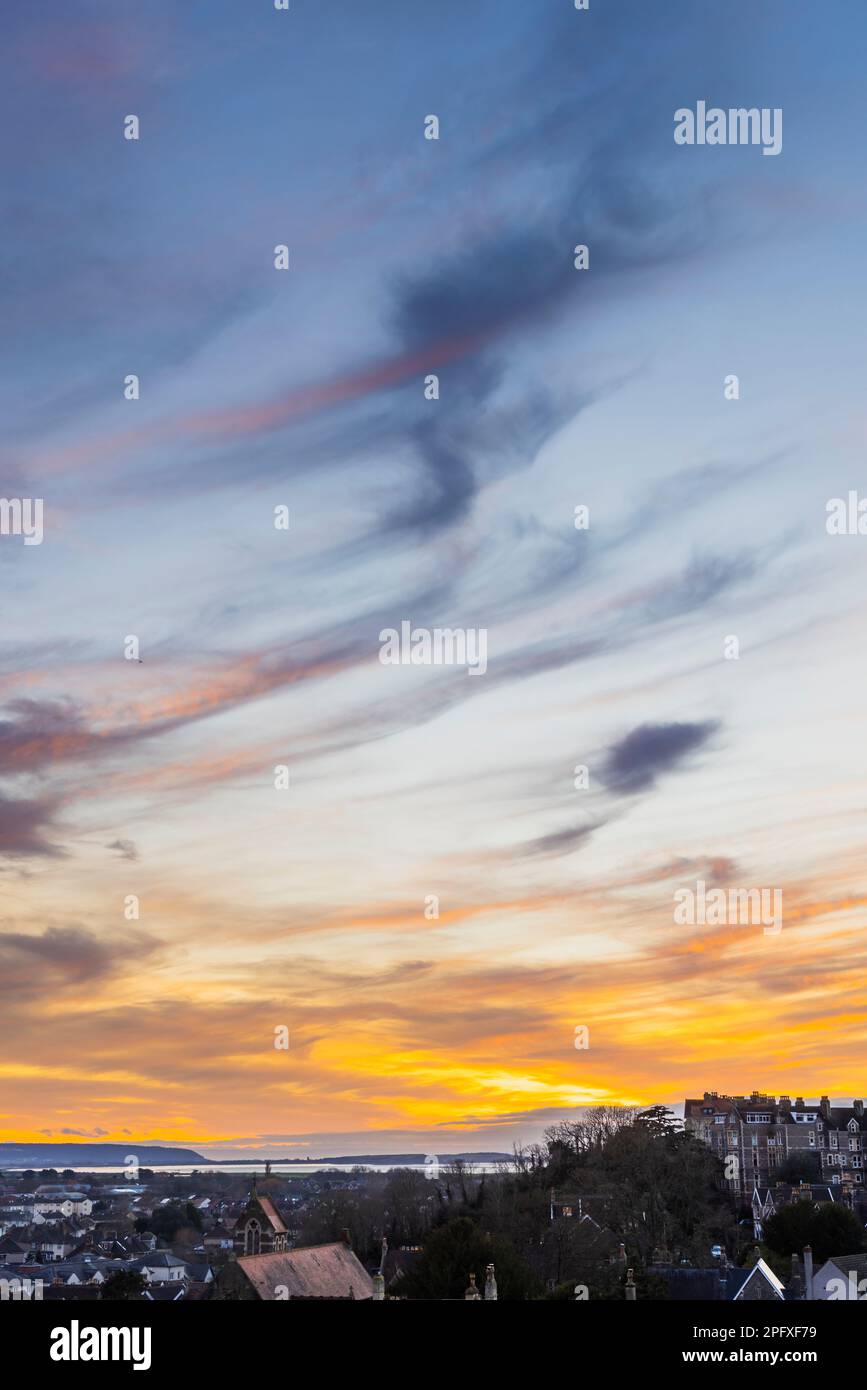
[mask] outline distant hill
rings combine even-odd
[[[0,1170],[24,1168],[94,1168],[102,1166],[122,1167],[126,1158],[133,1154],[140,1166],[171,1164],[207,1164],[208,1160],[192,1149],[152,1145],[139,1145],[131,1141],[126,1145],[107,1143],[42,1143],[28,1144],[0,1143]]]
[[[140,1167],[155,1167],[168,1165],[217,1166],[221,1167],[263,1165],[268,1158],[265,1154],[232,1159],[206,1158],[195,1150],[171,1146],[141,1145],[131,1140],[125,1145],[106,1143],[47,1143],[25,1144],[0,1143],[0,1170],[61,1168],[94,1169],[101,1167],[123,1167],[126,1158],[133,1153]],[[421,1152],[400,1154],[365,1154],[315,1158],[304,1158],[275,1155],[268,1160],[275,1166],[282,1163],[349,1166],[353,1165],[424,1166],[427,1156]],[[512,1155],[497,1152],[440,1153],[436,1156],[440,1168],[461,1159],[468,1164],[509,1162]]]
[[[325,1165],[354,1166],[377,1165],[396,1167],[425,1166],[429,1158],[435,1158],[441,1168],[459,1160],[471,1165],[475,1163],[507,1163],[512,1161],[513,1155],[500,1152],[465,1152],[459,1153],[441,1152],[437,1155],[428,1155],[417,1153],[392,1153],[344,1155],[315,1157],[253,1155],[241,1158],[220,1158],[205,1160],[223,1167],[259,1165],[270,1162],[273,1167],[286,1164],[299,1165],[309,1164],[314,1167]]]

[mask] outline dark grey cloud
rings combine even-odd
[[[161,947],[159,942],[142,934],[126,933],[108,942],[82,926],[47,927],[37,934],[8,931],[0,932],[0,994],[7,998],[10,1005],[68,988],[77,990],[126,968],[130,963],[149,957]]]
[[[568,828],[542,836],[527,843],[522,850],[523,855],[541,857],[556,856],[572,852],[582,847],[601,823],[597,822],[589,825]]]
[[[616,795],[629,795],[652,788],[659,776],[683,764],[692,754],[706,744],[719,727],[718,721],[711,720],[699,723],[644,724],[636,728],[609,749],[601,778],[609,790]]]
[[[117,852],[121,858],[131,861],[136,861],[139,857],[137,848],[134,842],[128,839],[118,839],[106,845],[107,849]]]
[[[720,556],[706,553],[692,559],[679,575],[661,592],[650,597],[643,606],[644,614],[648,620],[661,621],[693,612],[710,604],[722,594],[754,577],[758,571],[758,561],[755,555],[745,551],[737,555]]]
[[[58,803],[48,798],[25,799],[5,797],[0,793],[0,855],[14,858],[28,856],[56,857],[62,854],[62,850],[50,841],[48,834],[51,830]]]

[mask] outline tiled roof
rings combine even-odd
[[[263,1255],[238,1257],[237,1263],[262,1300],[273,1300],[283,1297],[302,1299],[372,1299],[373,1281],[358,1259],[344,1242],[328,1244]],[[276,1291],[279,1286],[285,1287],[287,1294],[278,1295]]]
[[[184,1265],[184,1261],[169,1251],[154,1251],[149,1254],[143,1255],[133,1262],[133,1267],[137,1269],[148,1268],[172,1268]]]
[[[279,1234],[286,1232],[286,1228],[271,1200],[266,1196],[259,1196],[257,1193],[257,1201],[262,1210],[272,1225],[275,1232]]]
[[[847,1274],[852,1271],[863,1276],[867,1273],[867,1254],[861,1253],[856,1255],[838,1256],[831,1256],[827,1263],[831,1263],[842,1273]]]

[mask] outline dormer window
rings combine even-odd
[[[771,1115],[766,1113],[746,1113],[746,1119],[747,1123],[762,1124],[767,1124],[771,1123]]]
[[[857,1133],[859,1128],[858,1123],[856,1119],[852,1118],[849,1122],[847,1127],[850,1133]]]

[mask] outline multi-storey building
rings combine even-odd
[[[793,1103],[788,1095],[776,1098],[755,1091],[750,1096],[731,1096],[706,1091],[702,1099],[686,1099],[683,1124],[708,1144],[725,1165],[725,1185],[748,1201],[756,1186],[773,1186],[783,1175],[781,1171],[787,1159],[815,1153],[816,1181],[849,1186],[863,1183],[864,1164],[867,1153],[867,1120],[862,1099],[855,1099],[850,1106],[832,1106],[826,1095],[817,1102],[807,1102],[800,1096]]]

